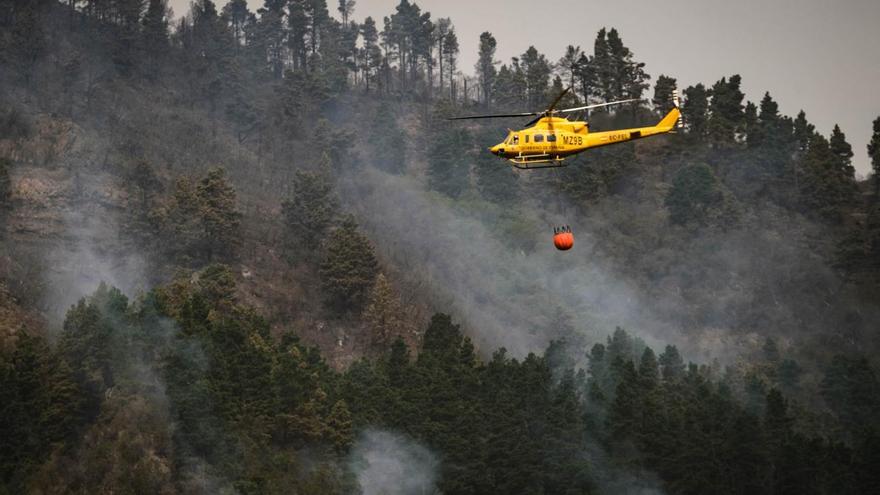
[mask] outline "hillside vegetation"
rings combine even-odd
[[[627,493],[871,493],[880,491],[880,384],[877,377],[880,263],[880,116],[868,151],[875,173],[857,182],[851,160],[855,153],[839,126],[828,137],[816,132],[804,113],[782,116],[769,92],[757,103],[746,101],[738,74],[680,89],[671,74],[651,78],[614,28],[586,34],[556,60],[530,47],[509,62],[495,61],[496,39],[485,31],[478,47],[459,47],[453,23],[404,0],[384,20],[355,20],[354,2],[340,1],[335,19],[324,0],[268,0],[254,13],[243,0],[194,2],[189,14],[172,24],[164,0],[0,0],[0,439],[0,493]],[[557,170],[518,171],[486,152],[515,122],[448,123],[450,115],[540,109],[568,86],[563,106],[634,98],[642,102],[588,115],[593,131],[654,123],[669,109],[671,91],[681,89],[685,127],[676,134],[589,151]],[[549,240],[553,225],[572,225],[577,243],[571,252],[557,253]],[[473,76],[457,64],[460,50],[480,51]]]

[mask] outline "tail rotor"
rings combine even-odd
[[[674,107],[680,109],[680,99],[679,94],[677,89],[672,90],[672,100]],[[676,124],[676,129],[683,129],[683,117],[680,111]]]

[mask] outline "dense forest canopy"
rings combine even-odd
[[[757,102],[746,101],[739,74],[679,89],[674,74],[650,75],[615,28],[603,28],[552,56],[525,45],[521,56],[497,61],[497,40],[486,30],[475,47],[460,46],[454,23],[403,0],[383,19],[358,18],[355,1],[267,0],[254,12],[244,0],[197,0],[187,15],[172,23],[165,0],[0,0],[0,439],[0,493],[872,493],[880,491],[880,385],[877,374],[880,268],[880,116],[867,150],[853,149],[840,127],[822,136],[803,114],[784,116],[769,91]],[[452,114],[541,108],[568,86],[564,106],[637,98],[637,103],[588,115],[593,130],[655,122],[669,108],[671,91],[682,92],[685,128],[675,135],[590,151],[558,170],[516,172],[484,150],[505,135],[505,122],[448,123]],[[548,232],[557,224],[572,224],[578,243],[567,254],[554,252]],[[857,182],[851,159],[867,151],[875,173]],[[478,51],[474,68],[458,63],[462,50]]]

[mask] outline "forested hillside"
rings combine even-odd
[[[525,40],[520,57],[496,61],[497,41],[487,30],[476,47],[459,46],[453,22],[403,0],[384,19],[358,18],[355,1],[268,0],[254,13],[243,0],[197,0],[183,18],[171,20],[165,0],[0,0],[0,439],[0,493],[880,493],[880,383],[877,378],[880,306],[880,116],[867,150],[853,149],[838,126],[826,137],[803,114],[783,116],[769,91],[757,103],[745,100],[736,66],[722,79],[679,89],[674,74],[650,76],[616,29],[574,34],[562,54],[541,54]],[[564,106],[637,98],[640,102],[588,115],[592,131],[653,124],[668,110],[674,88],[683,94],[684,128],[675,134],[588,151],[559,169],[519,171],[485,151],[519,121],[445,121],[451,115],[541,109],[568,86]],[[549,239],[553,226],[572,225],[575,249],[557,253]],[[875,173],[858,182],[851,159],[867,151]],[[459,54],[474,49],[479,55],[476,67],[459,67]]]

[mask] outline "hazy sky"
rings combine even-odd
[[[828,135],[835,123],[839,123],[855,153],[854,162],[861,176],[871,168],[866,153],[872,121],[880,115],[880,0],[683,0],[610,2],[606,0],[482,0],[478,1],[424,0],[415,2],[436,17],[451,17],[462,49],[460,68],[472,74],[480,33],[489,30],[498,40],[497,58],[504,62],[533,45],[553,62],[561,56],[567,44],[575,44],[591,52],[595,34],[602,26],[616,27],[637,61],[643,61],[654,79],[662,73],[676,78],[681,88],[700,82],[709,85],[723,76],[741,73],[746,98],[758,102],[767,90],[779,104],[782,113],[794,116],[802,108],[821,133]],[[354,17],[358,21],[369,15],[376,19],[381,29],[381,18],[392,13],[399,0],[357,0]],[[169,0],[177,15],[187,13],[190,0]],[[262,0],[249,0],[252,10],[262,5]],[[328,0],[331,13],[335,14],[336,1]],[[222,7],[226,0],[214,0]]]

